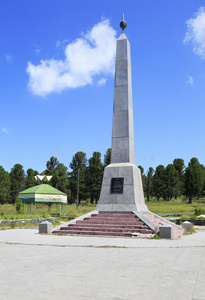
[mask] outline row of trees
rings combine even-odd
[[[155,171],[151,166],[145,176],[142,166],[138,166],[141,170],[144,190],[145,195],[148,202],[151,197],[156,197],[158,201],[161,197],[162,198],[167,201],[173,198],[177,198],[179,196],[185,196],[189,199],[189,203],[193,203],[192,202],[193,197],[198,198],[205,196],[205,167],[199,163],[198,159],[194,157],[190,161],[187,167],[185,167],[184,160],[179,158],[174,160],[172,164],[167,164],[166,168],[162,165],[157,166]]]
[[[69,172],[67,167],[52,156],[46,164],[46,168],[42,175],[52,175],[51,185],[56,188],[67,194],[69,203],[74,203],[76,199],[78,176],[79,169],[79,201],[90,199],[92,203],[97,203],[99,198],[103,174],[104,168],[110,163],[111,157],[111,150],[109,147],[104,156],[104,163],[101,162],[101,152],[94,152],[92,157],[87,160],[85,152],[77,152],[73,157],[69,166],[71,171]],[[199,163],[198,158],[192,158],[186,168],[183,159],[178,158],[165,167],[162,165],[157,166],[155,170],[151,166],[145,175],[143,169],[140,165],[145,196],[149,202],[153,196],[158,200],[161,198],[167,201],[173,198],[183,195],[189,199],[191,204],[193,197],[200,197],[205,195],[205,167]],[[25,173],[22,165],[17,164],[12,168],[10,173],[6,172],[2,166],[0,166],[0,203],[15,203],[20,191],[38,184],[34,178],[34,176],[40,173],[30,168]]]
[[[59,162],[53,155],[46,164],[46,169],[40,175],[51,175],[52,177],[50,184],[54,187],[67,194],[69,203],[74,203],[76,200],[76,196],[78,176],[78,169],[79,171],[79,201],[90,198],[92,203],[96,203],[99,198],[104,168],[106,165],[110,164],[111,153],[111,149],[108,149],[104,156],[104,163],[101,162],[101,152],[94,152],[92,157],[87,160],[85,152],[77,152],[74,156],[69,166],[72,172],[68,172],[68,168],[63,164]],[[39,174],[37,171],[30,168],[25,172],[21,164],[15,164],[10,173],[6,172],[2,166],[0,166],[0,204],[7,203],[15,203],[20,191],[39,184],[35,179],[35,175]]]

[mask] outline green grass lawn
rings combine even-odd
[[[156,203],[148,202],[150,203],[146,203],[149,210],[154,213],[159,214],[194,214],[195,208],[197,206],[193,205],[185,205],[181,203],[167,202]]]
[[[199,208],[205,211],[205,198],[198,200],[194,200],[192,204],[184,203],[180,197],[179,199],[166,202],[167,201],[160,201],[158,202],[155,200],[148,202],[146,201],[149,210],[157,214],[182,214],[186,215],[195,213],[195,208]],[[15,205],[9,204],[0,205],[0,220],[9,219],[20,219],[39,218],[48,217],[55,214],[58,210],[57,206],[54,204],[51,208],[50,215],[49,213],[48,206],[43,204],[38,204],[37,209],[37,214],[35,214],[34,204],[31,208],[31,214],[30,212],[30,208],[28,205],[24,205],[24,213],[22,209],[21,213],[17,213]],[[64,214],[69,217],[77,217],[87,213],[95,209],[96,205],[79,206],[77,209],[75,204],[65,206],[63,210]]]
[[[152,202],[146,202],[147,205],[149,210],[157,214],[183,214],[185,215],[190,214],[194,214],[195,212],[195,208],[200,208],[204,210],[205,210],[205,199],[200,199],[199,201],[195,200],[194,200],[192,204],[184,203],[181,198],[180,199],[168,201]]]
[[[66,211],[66,215],[69,216],[74,217],[78,217],[91,211],[95,210],[96,205],[83,206],[79,206],[77,210],[76,205],[72,204],[74,205],[67,205]]]
[[[5,205],[0,205],[0,220],[11,219],[9,220],[16,219],[22,219],[39,218],[48,217],[54,215],[58,212],[59,212],[57,204],[53,204],[49,214],[48,206],[43,204],[38,204],[37,207],[37,214],[35,214],[35,208],[33,203],[30,208],[29,204],[24,205],[24,211],[23,208],[19,214],[16,210],[16,206],[11,204],[3,204]],[[71,205],[66,205],[62,210],[62,214],[63,212],[66,216],[73,217],[77,217],[87,213],[95,209],[96,205],[83,206],[79,206],[77,210],[75,203]]]

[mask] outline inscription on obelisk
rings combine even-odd
[[[119,177],[115,178],[111,178],[111,193],[121,194],[123,193],[123,189],[124,179],[123,177]]]

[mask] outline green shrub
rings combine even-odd
[[[87,206],[91,205],[90,199],[85,199],[87,200],[81,200],[80,205],[83,206]]]
[[[17,213],[21,213],[22,212],[23,204],[21,199],[19,198],[17,198],[16,203],[16,209]]]
[[[11,229],[15,228],[15,224],[16,225],[13,221],[10,225],[10,228],[13,228]]]
[[[51,216],[46,212],[45,211],[41,213],[41,217],[43,218],[47,218]]]
[[[198,216],[202,214],[205,214],[205,209],[197,207],[195,209],[195,215]]]
[[[153,239],[160,239],[159,235],[158,235],[156,232],[152,238]]]

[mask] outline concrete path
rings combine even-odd
[[[108,299],[167,300],[171,299],[184,300],[205,300],[205,228],[198,230],[196,234],[185,236],[177,240],[147,240],[131,238],[115,238],[60,236],[38,235],[38,229],[19,229],[0,231],[0,299],[93,299]]]

